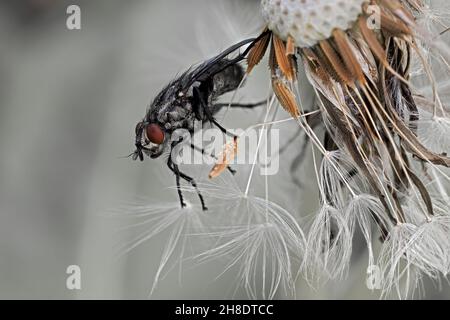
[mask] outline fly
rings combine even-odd
[[[164,152],[169,151],[167,166],[175,174],[177,187],[181,208],[186,206],[180,187],[180,180],[184,180],[196,189],[203,210],[207,210],[203,197],[197,187],[195,180],[182,172],[172,158],[172,150],[179,144],[183,142],[183,136],[172,142],[171,135],[176,129],[187,129],[192,136],[194,134],[197,122],[208,122],[215,126],[225,134],[235,137],[215,120],[214,116],[225,104],[216,103],[217,99],[225,93],[236,90],[244,79],[245,71],[239,63],[244,60],[252,47],[264,34],[257,38],[244,40],[232,46],[216,56],[187,71],[167,85],[156,97],[150,106],[143,120],[136,125],[135,132],[135,145],[136,149],[132,155],[133,160],[144,161],[144,154],[153,159],[160,157]],[[229,55],[248,43],[249,45],[243,53],[239,53],[235,58],[228,58]],[[254,104],[231,104],[230,107],[247,108],[253,108],[263,103]],[[191,145],[192,149],[196,147]]]

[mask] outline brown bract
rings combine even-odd
[[[300,116],[300,112],[297,104],[295,95],[292,92],[280,79],[272,79],[272,86],[275,94],[282,107],[294,118],[296,119]]]
[[[253,46],[248,55],[247,60],[248,67],[247,68],[247,74],[251,73],[251,72],[256,65],[258,65],[264,56],[271,39],[271,33],[267,31],[267,27],[263,32],[263,34],[266,33],[268,34],[263,35]]]

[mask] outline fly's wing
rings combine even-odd
[[[248,49],[244,53],[240,54],[235,58],[231,59],[225,59],[228,55],[234,52],[243,46],[250,43],[255,42],[255,37],[250,39],[244,40],[230,47],[215,57],[208,60],[203,63],[190,73],[189,72],[189,77],[186,78],[182,85],[182,90],[185,91],[189,89],[193,83],[197,81],[201,81],[207,79],[216,74],[220,72],[229,66],[237,63],[245,59]]]

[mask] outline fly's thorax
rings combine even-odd
[[[161,123],[165,123],[174,120],[178,120],[183,117],[192,110],[191,104],[190,103],[190,99],[186,99],[182,97],[177,94],[173,94],[170,98],[157,105],[152,106],[151,117]]]
[[[334,29],[348,30],[353,27],[358,17],[363,11],[362,6],[368,0],[261,0],[261,8],[263,17],[267,23],[270,30],[283,40],[287,40],[288,37],[292,37],[296,46],[301,48],[314,46],[320,41],[330,38]]]
[[[167,131],[171,131],[183,128],[189,130],[193,129],[194,115],[192,105],[190,101],[186,101],[182,104],[178,103],[170,105],[165,106],[159,109],[156,117],[156,121]]]

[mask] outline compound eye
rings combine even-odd
[[[163,143],[164,141],[164,133],[160,127],[156,124],[149,124],[146,128],[146,135],[148,139],[149,140],[153,143],[159,145]]]

